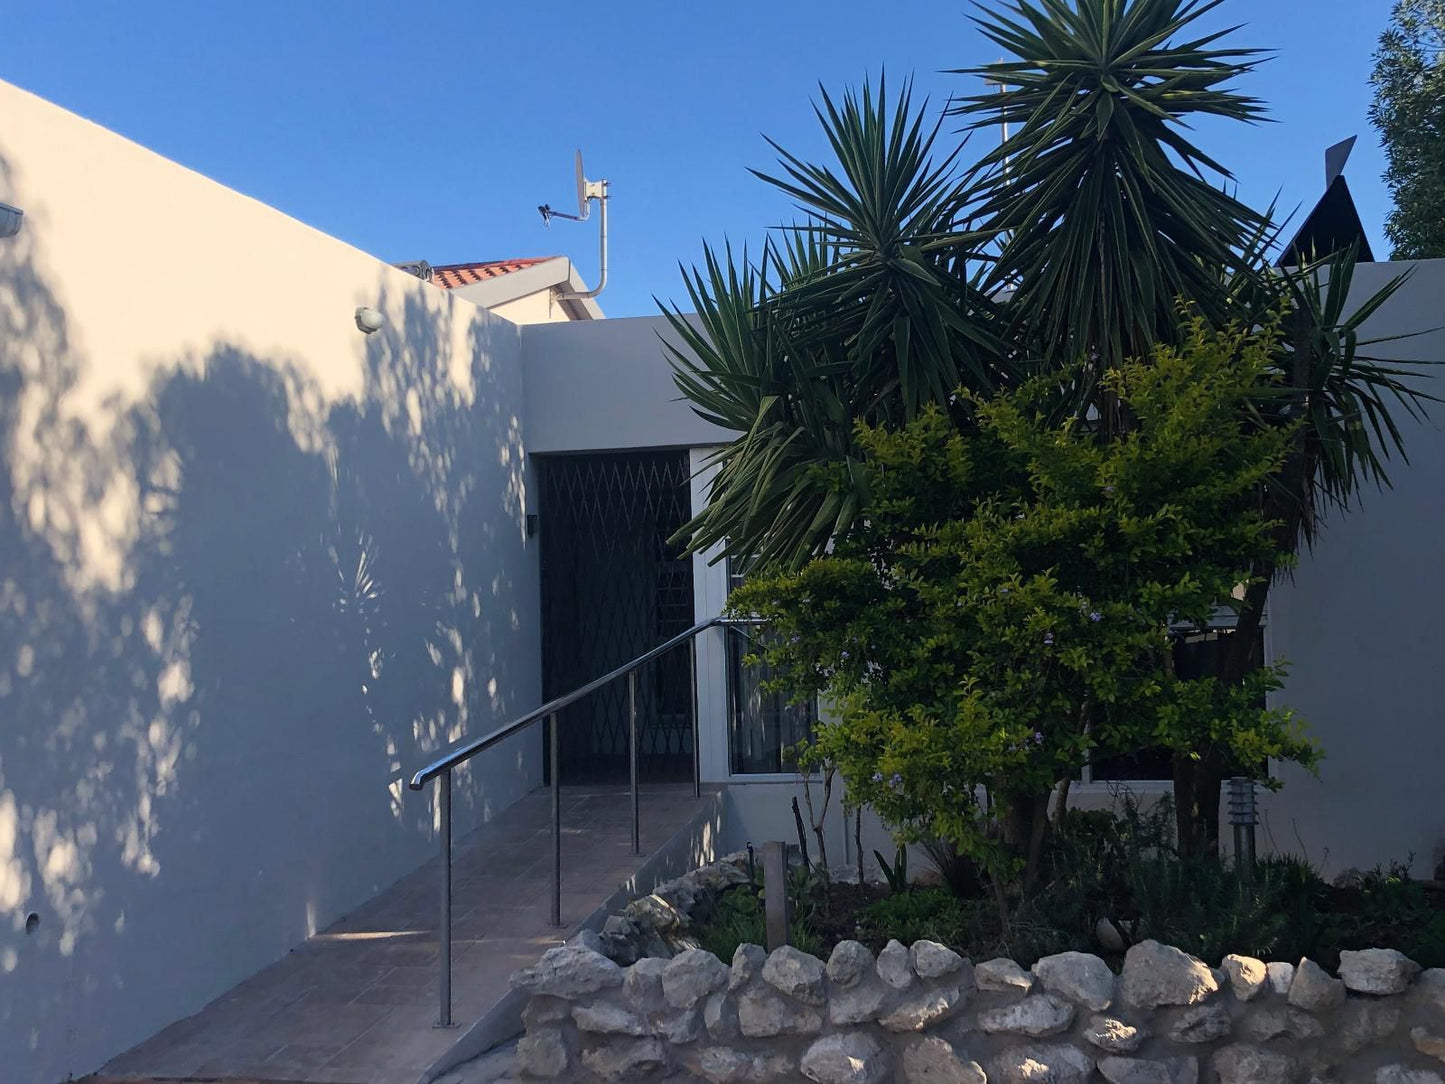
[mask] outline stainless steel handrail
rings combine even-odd
[[[636,672],[643,666],[692,640],[710,628],[756,624],[753,620],[716,617],[697,624],[620,667],[529,712],[514,721],[456,749],[414,773],[407,786],[417,792],[433,779],[437,782],[441,876],[439,946],[439,1028],[455,1027],[451,1015],[451,894],[452,888],[451,771],[488,749],[543,720],[550,720],[548,747],[550,770],[552,846],[551,925],[562,927],[560,901],[561,870],[560,775],[558,712],[625,675],[629,685],[629,762],[632,854],[641,854]],[[700,795],[700,763],[695,651],[690,653],[694,797]]]
[[[506,725],[453,751],[416,772],[409,783],[409,789],[420,790],[429,781],[448,769],[454,768],[536,722],[580,700],[617,679],[641,667],[712,627],[735,624],[751,624],[721,617],[716,617],[692,627],[618,668],[564,695],[546,703]]]

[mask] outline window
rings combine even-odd
[[[786,756],[787,751],[810,736],[817,715],[815,702],[804,705],[789,704],[783,694],[762,688],[772,675],[770,668],[761,663],[750,665],[744,661],[748,655],[757,653],[760,643],[768,634],[764,627],[726,627],[729,710],[730,771],[734,774],[784,773],[796,770]],[[743,582],[744,573],[742,563],[728,560],[728,593]]]

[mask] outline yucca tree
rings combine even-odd
[[[1217,47],[1228,31],[1193,37],[1192,24],[1221,0],[1020,0],[974,19],[979,30],[1012,58],[955,72],[996,87],[956,97],[947,111],[973,129],[1005,124],[1010,136],[977,163],[966,178],[968,209],[982,238],[997,245],[997,258],[983,284],[987,292],[1011,291],[1007,331],[1057,366],[1083,360],[1095,375],[1131,356],[1144,356],[1158,341],[1178,341],[1178,299],[1186,297],[1205,320],[1224,322],[1224,281],[1243,266],[1244,244],[1261,229],[1262,217],[1223,190],[1230,171],[1188,139],[1188,122],[1203,115],[1249,122],[1263,117],[1263,105],[1230,85],[1255,65],[1260,51]]]
[[[745,435],[718,454],[711,503],[685,528],[692,545],[700,550],[720,541],[751,560],[797,566],[852,520],[867,499],[858,482],[852,428],[858,420],[884,425],[912,418],[925,403],[944,401],[961,387],[985,391],[1008,377],[1007,353],[992,329],[994,307],[969,276],[966,260],[952,240],[961,193],[955,153],[934,154],[939,124],[926,122],[927,104],[915,109],[908,85],[892,101],[881,81],[876,96],[869,86],[836,102],[824,91],[816,111],[836,160],[828,165],[812,165],[778,147],[780,171],[755,174],[793,199],[806,221],[776,230],[757,266],[707,249],[702,269],[683,270],[696,324],[675,307],[667,312],[681,347],[668,346],[679,387],[704,418]]]

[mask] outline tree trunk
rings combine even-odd
[[[1024,859],[1024,868],[1018,888],[1026,899],[1037,886],[1040,861],[1049,826],[1049,807],[1053,789],[1040,795],[1035,794],[1014,796],[1010,802],[1008,815],[1003,820],[1003,841]]]
[[[1218,855],[1220,830],[1218,809],[1223,778],[1223,764],[1217,754],[1211,751],[1196,760],[1181,756],[1174,757],[1173,773],[1179,853],[1187,858]]]

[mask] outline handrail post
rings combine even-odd
[[[691,689],[693,773],[694,797],[700,797],[699,697],[697,679],[697,653],[698,641],[695,635],[687,644],[689,664],[689,678]]]
[[[437,776],[437,799],[439,812],[440,864],[441,879],[439,941],[439,1007],[438,1028],[453,1028],[451,996],[452,885],[451,770],[447,769]]]
[[[639,763],[636,686],[637,669],[628,672],[629,706],[629,742],[632,855],[641,855],[640,836],[640,817],[638,773]]]
[[[560,898],[561,886],[561,812],[560,789],[559,722],[558,713],[553,713],[549,719],[549,726],[552,839],[551,926],[562,927]]]

